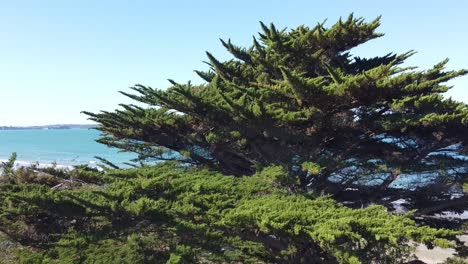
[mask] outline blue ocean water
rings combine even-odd
[[[94,164],[98,161],[93,156],[99,156],[107,159],[115,164],[121,165],[136,156],[130,153],[119,153],[118,149],[110,148],[94,141],[99,137],[100,132],[93,129],[29,129],[27,130],[0,130],[0,159],[6,159],[10,156],[12,152],[17,152],[17,161],[33,162],[37,162],[46,164],[55,163],[62,165]]]

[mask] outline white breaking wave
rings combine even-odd
[[[53,168],[65,170],[73,170],[75,166],[69,165],[64,165],[52,163],[44,163],[25,161],[15,161],[14,166],[14,168],[25,167],[49,168]],[[88,162],[88,166],[94,168],[98,167],[96,161],[92,160]],[[0,159],[0,162],[6,162],[9,160],[4,159]]]

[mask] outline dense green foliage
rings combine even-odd
[[[467,181],[467,159],[460,158],[467,153],[468,109],[466,104],[442,97],[449,88],[445,83],[454,78],[466,74],[467,70],[445,71],[446,59],[427,71],[400,65],[414,53],[389,54],[372,58],[352,57],[350,49],[382,35],[376,31],[380,23],[379,19],[369,22],[351,16],[346,20],[341,20],[327,29],[322,22],[311,28],[303,26],[290,30],[281,30],[261,24],[262,31],[251,47],[241,48],[228,41],[221,42],[235,58],[222,63],[208,52],[210,71],[196,72],[207,82],[199,85],[173,83],[172,87],[163,91],[139,84],[132,88],[137,94],[122,93],[137,101],[146,104],[148,108],[132,105],[122,105],[123,109],[112,112],[88,113],[92,119],[98,122],[105,136],[99,142],[141,154],[139,158],[181,159],[188,163],[201,164],[225,173],[236,175],[251,175],[258,168],[274,164],[283,166],[290,174],[299,176],[301,186],[330,193],[338,193],[350,187],[374,186],[376,194],[386,191],[399,179],[409,175],[414,176],[410,183],[460,184]]]
[[[15,156],[1,165],[3,174],[0,180],[0,250],[4,236],[18,261],[25,263],[401,263],[411,259],[411,242],[416,241],[431,246],[452,246],[457,232],[432,227],[415,222],[413,217],[449,209],[464,209],[468,205],[466,194],[454,199],[448,187],[467,185],[468,105],[441,96],[449,88],[444,83],[468,71],[444,71],[446,60],[425,71],[400,66],[413,52],[370,58],[351,57],[350,49],[382,35],[376,32],[380,19],[369,22],[351,17],[327,28],[322,23],[312,28],[302,26],[289,31],[261,25],[263,31],[247,50],[229,42],[221,42],[235,58],[222,63],[208,53],[210,71],[197,73],[207,82],[200,85],[174,83],[166,91],[140,85],[133,87],[137,94],[123,94],[149,107],[122,104],[122,109],[111,112],[87,113],[103,133],[101,143],[139,154],[140,168],[121,169],[104,159],[99,158],[108,169],[102,172],[82,166],[70,171],[61,171],[54,168],[13,168]],[[407,199],[417,210],[405,215],[390,214],[383,205],[397,197]],[[402,189],[393,188],[400,178],[411,178]],[[145,162],[155,160],[175,160],[148,167]],[[413,189],[411,184],[422,181],[425,187]],[[348,208],[337,201],[347,201]]]
[[[455,233],[451,231],[416,226],[407,216],[390,216],[383,207],[375,206],[356,210],[345,207],[326,197],[315,198],[304,195],[293,194],[279,187],[282,180],[287,174],[279,167],[269,167],[251,177],[238,178],[170,163],[155,166],[124,170],[113,170],[106,173],[92,172],[106,184],[102,185],[92,185],[82,182],[81,186],[59,189],[35,183],[13,183],[0,185],[0,230],[24,246],[19,252],[19,258],[22,263],[204,263],[220,262],[251,263],[367,263],[374,261],[399,264],[409,252],[410,247],[406,243],[409,239],[435,245],[448,246]]]

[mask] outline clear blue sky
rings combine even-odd
[[[285,27],[292,28],[302,24],[313,26],[317,22],[328,18],[329,23],[335,22],[340,16],[345,17],[350,13],[372,19],[379,15],[383,16],[380,31],[386,34],[383,38],[366,43],[353,51],[358,56],[374,56],[394,52],[400,53],[413,49],[419,52],[407,63],[425,69],[447,57],[451,59],[449,69],[468,68],[468,1],[451,0],[441,1],[380,1],[340,0],[262,1],[258,0],[216,1],[201,0],[195,1],[101,1],[91,0],[69,1],[62,0],[12,1],[2,0],[0,4],[0,125],[30,125],[64,123],[89,123],[80,111],[112,110],[127,99],[116,92],[138,83],[160,88],[168,88],[168,78],[181,82],[191,80],[196,83],[201,82],[192,70],[208,68],[203,62],[206,49],[221,59],[229,58],[217,39],[230,37],[235,44],[250,45],[252,37],[259,31],[258,21],[273,22],[280,28]],[[452,82],[455,87],[448,94],[455,98],[468,103],[468,76]]]

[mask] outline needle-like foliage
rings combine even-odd
[[[450,88],[446,83],[452,79],[467,74],[466,70],[444,70],[447,59],[426,70],[403,66],[402,62],[415,53],[389,54],[372,58],[352,57],[350,49],[383,35],[376,31],[381,22],[379,18],[369,22],[352,15],[327,28],[323,22],[313,27],[301,26],[292,30],[279,30],[273,25],[260,24],[262,31],[249,48],[238,47],[229,40],[221,43],[235,57],[227,61],[218,61],[212,54],[207,53],[210,70],[196,72],[207,82],[201,85],[180,84],[171,80],[172,86],[163,91],[142,85],[132,87],[133,93],[122,92],[127,96],[148,106],[122,105],[123,109],[111,112],[89,113],[90,119],[100,123],[99,129],[105,134],[98,142],[139,154],[141,159],[178,159],[190,164],[202,165],[232,175],[252,175],[256,169],[275,164],[285,168],[294,180],[289,181],[305,189],[334,194],[338,197],[350,188],[371,190],[375,194],[384,195],[388,190],[398,186],[409,189],[422,185],[434,184],[452,186],[466,182],[467,166],[468,109],[466,104],[442,96]]]
[[[223,175],[212,171],[190,168],[172,163],[166,163],[151,167],[123,170],[112,170],[107,173],[94,172],[95,176],[104,181],[106,185],[85,185],[68,189],[54,189],[44,185],[25,183],[0,185],[0,231],[22,246],[17,249],[20,263],[375,263],[400,263],[409,257],[411,246],[410,239],[431,245],[448,246],[456,233],[452,231],[427,227],[418,227],[405,215],[396,216],[389,214],[383,206],[373,206],[363,209],[351,209],[341,205],[328,197],[314,198],[306,195],[292,194],[286,190],[279,188],[281,179],[288,175],[281,167],[268,167],[252,176],[241,178]]]

